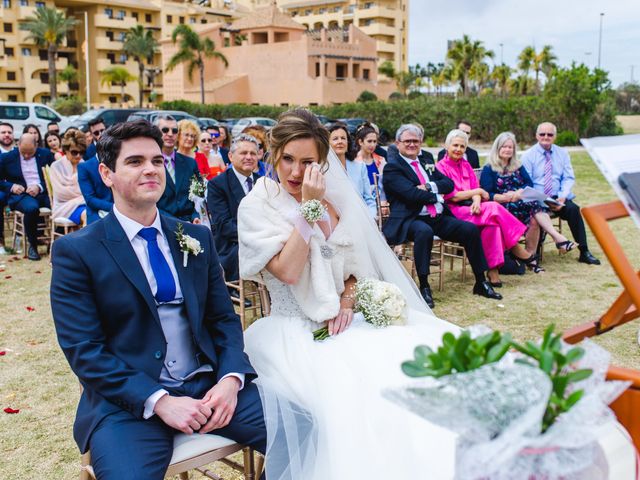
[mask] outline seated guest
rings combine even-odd
[[[374,174],[381,175],[386,162],[384,157],[376,154],[375,150],[378,143],[378,135],[373,127],[368,123],[364,123],[357,128],[355,138],[355,145],[357,153],[354,160],[364,163],[367,168],[369,181],[370,185],[374,185]]]
[[[87,136],[87,149],[85,153],[84,160],[92,159],[96,154],[96,146],[103,133],[105,132],[106,126],[103,119],[100,116],[89,121],[88,124],[87,130],[85,133]]]
[[[40,131],[38,127],[34,124],[26,124],[23,128],[23,134],[27,133],[35,136],[37,144],[37,148],[46,148],[43,143],[43,139]]]
[[[467,146],[464,155],[464,159],[471,165],[473,169],[479,169],[480,165],[478,152],[471,147]],[[467,134],[470,139],[472,126],[468,121],[464,120],[460,120],[455,128],[461,130]],[[438,162],[444,157],[446,153],[446,149],[442,149],[438,154]]]
[[[443,195],[454,216],[460,219],[474,224],[479,227],[484,251],[489,269],[488,274],[489,280],[494,287],[501,287],[498,269],[504,264],[504,251],[510,251],[537,273],[542,271],[537,262],[537,257],[523,248],[519,243],[520,238],[527,228],[522,223],[500,204],[489,200],[489,194],[479,186],[478,180],[472,167],[463,157],[467,144],[467,134],[461,130],[452,130],[447,136],[445,144],[447,152],[442,160],[435,165],[437,169],[452,180],[454,184],[453,190]]]
[[[61,144],[62,142],[61,138],[59,134],[54,132],[47,132],[44,137],[45,148],[48,148],[54,156],[55,160],[60,159],[64,154],[61,148]]]
[[[377,218],[377,209],[376,202],[371,192],[366,166],[361,162],[354,161],[354,156],[351,148],[352,142],[346,125],[341,123],[336,123],[328,127],[330,134],[329,140],[331,147],[340,160],[355,188],[366,204],[372,218]]]
[[[386,160],[387,158],[387,151],[380,143],[380,131],[378,126],[374,123],[370,123],[373,128],[378,136],[378,140],[379,140],[374,151],[375,154],[382,157]]]
[[[265,158],[268,154],[269,146],[267,131],[265,127],[261,125],[252,125],[243,129],[242,133],[244,133],[253,137],[259,142],[258,157],[258,165],[255,172],[262,176],[266,175],[266,169]]]
[[[13,127],[10,123],[4,122],[0,122],[0,154],[9,152],[14,149],[14,141],[15,143],[14,135],[14,131]]]
[[[7,204],[13,210],[21,211],[24,215],[24,223],[26,236],[29,244],[28,251],[28,258],[35,261],[40,260],[37,248],[39,209],[43,207],[51,208],[46,188],[46,183],[43,177],[42,168],[46,165],[50,165],[54,160],[53,156],[48,149],[40,149],[36,147],[37,141],[35,136],[28,133],[23,133],[18,142],[18,148],[0,155],[0,189],[8,195]]]
[[[200,134],[198,144],[198,150],[195,155],[195,159],[199,169],[200,173],[210,180],[221,173],[226,169],[226,165],[220,156],[210,155],[212,146],[214,141],[210,134],[205,131]]]
[[[84,134],[79,131],[66,133],[62,143],[64,156],[50,165],[50,177],[53,194],[52,217],[57,218],[65,218],[78,225],[86,225],[86,205],[78,181],[78,164],[84,162],[83,158],[86,148],[86,139]]]
[[[526,202],[520,198],[525,187],[533,187],[533,183],[529,175],[516,155],[517,147],[515,135],[510,132],[502,132],[495,140],[488,157],[487,163],[483,168],[480,180],[480,186],[489,193],[489,199],[500,203],[519,220],[528,227],[525,237],[525,245],[528,251],[533,251],[537,249],[541,229],[549,234],[554,240],[561,253],[567,253],[578,245],[570,241],[555,229],[548,213],[549,209],[545,204],[536,201]]]
[[[224,148],[228,150],[230,148],[231,142],[232,139],[227,126],[220,124],[218,127],[220,135],[219,143],[220,147]]]
[[[87,224],[91,224],[111,212],[113,205],[113,197],[111,189],[106,186],[102,180],[99,171],[99,162],[97,155],[78,164],[78,181],[86,206],[86,214]]]
[[[209,181],[207,192],[207,204],[210,215],[211,227],[220,261],[227,281],[234,281],[239,279],[238,266],[238,247],[237,212],[239,204],[252,188],[259,176],[254,172],[257,164],[258,152],[258,140],[246,134],[240,134],[233,140],[229,154],[231,165],[226,171]]]
[[[155,124],[162,133],[163,144],[162,152],[167,172],[167,178],[164,192],[157,204],[158,208],[163,214],[172,216],[184,221],[192,221],[199,217],[195,209],[194,203],[188,198],[191,181],[194,176],[199,177],[200,173],[194,159],[175,151],[176,139],[179,130],[175,118],[169,115],[160,115],[155,119]]]
[[[229,165],[228,148],[224,147],[221,143],[220,126],[209,126],[207,130],[210,134],[213,141],[211,147],[210,156],[217,159],[221,159],[225,165]]]
[[[601,262],[591,254],[588,247],[585,226],[580,211],[580,207],[573,202],[574,195],[572,189],[575,182],[575,177],[568,152],[563,148],[554,145],[557,130],[554,124],[545,122],[537,126],[536,135],[538,143],[525,152],[522,157],[522,163],[532,179],[534,188],[557,200],[562,205],[558,206],[550,206],[550,210],[568,223],[573,237],[580,251],[579,262],[598,266]]]
[[[388,148],[388,161],[383,179],[384,187],[390,206],[390,216],[383,228],[383,232],[390,245],[397,245],[410,241],[414,241],[414,256],[420,291],[427,304],[432,308],[434,304],[428,278],[430,271],[430,259],[434,235],[446,240],[454,241],[463,245],[476,279],[472,293],[495,299],[502,299],[501,295],[497,293],[486,279],[487,264],[482,247],[479,230],[474,224],[456,219],[445,205],[443,196],[453,191],[453,182],[428,163],[420,160],[419,155],[422,142],[422,129],[412,124],[400,126],[396,134],[396,148]]]
[[[201,132],[197,124],[190,120],[185,119],[178,122],[178,133],[176,143],[176,148],[177,152],[185,156],[195,158],[195,150],[196,144]]]
[[[60,127],[58,123],[54,121],[47,123],[47,133],[56,133],[59,137],[61,133],[60,128]]]

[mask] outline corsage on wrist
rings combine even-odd
[[[322,219],[327,212],[326,207],[317,199],[303,201],[300,206],[300,212],[303,218],[310,223],[314,223]]]

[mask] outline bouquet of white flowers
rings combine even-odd
[[[207,182],[206,177],[202,175],[193,175],[190,184],[188,197],[190,201],[194,202],[196,212],[197,212],[200,217],[202,223],[209,226],[209,218],[207,212],[206,200]]]
[[[391,325],[403,325],[406,320],[406,311],[407,303],[401,291],[396,285],[386,282],[371,278],[366,278],[356,282],[355,293],[355,302],[354,311],[362,313],[365,321],[379,328]],[[329,337],[328,327],[326,326],[313,332],[314,340],[323,340]]]

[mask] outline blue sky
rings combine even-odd
[[[517,56],[526,45],[534,45],[538,51],[545,44],[551,44],[561,66],[569,66],[573,60],[583,62],[592,68],[597,66],[600,13],[604,12],[603,23],[601,66],[607,71],[614,86],[630,80],[631,65],[635,65],[634,80],[640,81],[640,0],[487,0],[458,0],[454,2],[439,0],[411,0],[409,16],[409,64],[445,61],[447,39],[461,38],[463,34],[468,34],[473,39],[482,40],[487,48],[496,52],[495,61],[499,63],[502,43],[505,64],[515,67]]]

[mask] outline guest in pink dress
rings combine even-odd
[[[463,157],[469,139],[464,131],[455,129],[447,135],[445,146],[447,152],[443,159],[436,164],[436,168],[454,182],[454,191],[443,196],[453,215],[459,219],[473,223],[479,227],[485,256],[489,267],[488,276],[493,287],[502,287],[498,271],[499,267],[504,264],[504,251],[510,251],[529,266],[537,266],[537,257],[529,252],[517,242],[526,230],[526,226],[522,223],[499,203],[489,200],[489,194],[479,186],[478,180],[472,167]]]

